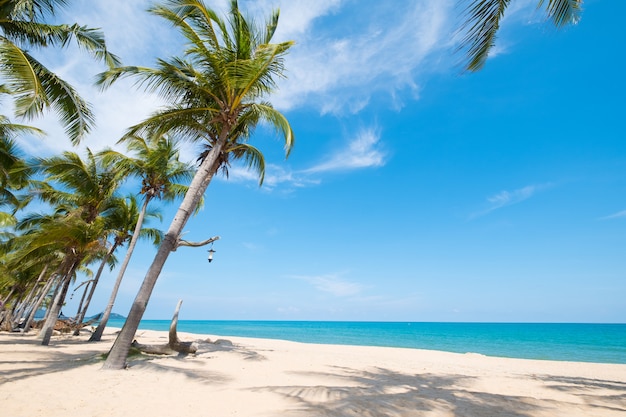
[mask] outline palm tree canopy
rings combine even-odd
[[[88,149],[87,160],[83,161],[79,155],[73,152],[66,151],[62,155],[38,160],[37,167],[46,174],[46,181],[36,183],[33,192],[43,200],[52,204],[59,210],[69,212],[78,210],[87,222],[91,222],[99,215],[108,209],[112,198],[122,177],[120,172],[115,172],[105,167]],[[60,187],[54,187],[55,182]]]
[[[27,162],[21,157],[20,152],[15,143],[11,138],[14,133],[23,130],[30,131],[31,127],[4,123],[4,118],[0,115],[0,207],[9,206],[12,210],[13,214],[25,205],[30,201],[30,196],[19,196],[16,192],[25,188],[28,184],[33,171]],[[4,221],[12,222],[10,214],[0,212],[3,216]]]
[[[170,201],[175,198],[184,196],[187,187],[179,183],[191,181],[195,171],[191,165],[179,161],[179,150],[176,142],[166,136],[159,136],[153,137],[148,140],[136,135],[125,136],[120,142],[125,143],[132,156],[127,156],[110,149],[105,150],[98,154],[105,165],[114,165],[116,170],[123,175],[132,175],[141,179],[142,185],[140,193],[145,196],[148,201],[154,198]]]
[[[466,51],[467,57],[466,69],[470,71],[478,71],[483,67],[491,49],[495,43],[497,33],[500,27],[500,23],[511,0],[464,0],[467,5],[464,10],[465,15],[462,30],[465,34],[462,40],[460,49]],[[575,24],[580,20],[582,9],[583,0],[538,0],[537,8],[545,8],[549,20],[558,28],[570,24]]]
[[[60,117],[71,140],[75,143],[79,142],[94,124],[94,117],[90,107],[69,84],[57,76],[31,55],[27,50],[45,47],[64,47],[72,40],[97,59],[103,61],[110,67],[120,65],[119,59],[107,50],[103,33],[97,30],[76,24],[71,25],[65,24],[54,25],[46,23],[45,19],[53,16],[55,11],[67,4],[67,0],[2,0],[0,4],[0,74],[8,83],[2,88],[15,96],[15,110],[17,116],[30,119],[40,114],[47,108],[53,108]]]
[[[140,215],[140,208],[136,198],[132,194],[122,198],[115,198],[112,202],[111,207],[104,217],[108,227],[112,232],[119,245],[123,244],[127,241],[131,239]],[[163,235],[162,231],[154,228],[142,228],[138,237],[143,238],[151,239],[156,246],[161,242]],[[161,220],[162,216],[160,212],[153,210],[145,212],[145,219],[155,218]]]
[[[262,99],[270,94],[276,86],[276,79],[283,76],[283,57],[294,42],[270,43],[276,29],[279,12],[274,11],[263,28],[258,28],[239,11],[237,0],[231,0],[228,23],[223,20],[200,0],[169,0],[150,9],[152,13],[164,18],[180,30],[188,42],[183,57],[175,57],[168,60],[158,59],[156,68],[136,67],[122,67],[112,69],[100,75],[98,83],[105,88],[122,76],[133,76],[146,90],[158,92],[170,105],[129,130],[128,136],[147,131],[150,135],[167,133],[183,140],[202,141],[207,153],[215,147],[221,135],[227,132],[226,142],[221,147],[219,167],[227,167],[230,159],[241,159],[250,167],[257,170],[262,181],[265,167],[262,154],[255,148],[246,144],[255,126],[262,120],[268,121],[284,137],[286,156],[290,153],[294,140],[293,130],[285,117]]]

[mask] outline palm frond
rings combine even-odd
[[[232,155],[233,158],[239,160],[243,160],[244,164],[246,167],[255,171],[259,177],[259,187],[263,184],[265,173],[265,162],[263,154],[255,147],[246,143],[238,143],[226,149],[226,152]]]
[[[470,71],[477,71],[483,67],[488,56],[489,52],[495,43],[496,35],[500,27],[500,22],[504,15],[504,13],[511,0],[471,0],[465,11],[465,22],[460,30],[466,33],[461,43],[460,50],[467,50],[468,63],[466,65],[466,69]]]
[[[7,81],[6,88],[17,97],[16,102],[16,114],[20,117],[24,117],[31,118],[42,112],[44,107],[48,105],[48,101],[45,92],[45,90],[38,77],[36,71],[31,64],[28,54],[11,42],[5,38],[0,36],[0,73]]]
[[[561,27],[570,24],[575,24],[579,22],[581,16],[583,0],[548,0],[547,8],[548,16],[552,21],[556,27]],[[543,6],[546,0],[539,0],[538,7],[539,8]]]

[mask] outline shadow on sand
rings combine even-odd
[[[330,373],[309,373],[301,375],[344,380],[345,384],[330,386],[278,386],[258,388],[258,390],[274,392],[287,398],[295,405],[294,409],[283,416],[296,417],[312,416],[337,417],[359,416],[364,417],[450,416],[479,417],[493,416],[504,417],[526,417],[557,414],[565,403],[547,399],[539,399],[531,397],[486,393],[471,388],[474,378],[461,375],[446,375],[426,374],[410,375],[379,368],[369,371],[337,367]],[[566,389],[570,392],[586,392],[585,405],[586,409],[601,409],[626,413],[626,387],[624,383],[574,378],[547,377],[541,379],[550,387],[556,389]],[[577,404],[565,404],[573,409],[577,409]]]

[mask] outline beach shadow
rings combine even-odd
[[[263,354],[242,345],[234,344],[227,340],[219,339],[214,342],[205,342],[199,343],[198,347],[197,356],[207,356],[214,352],[231,352],[243,356],[244,360],[255,361],[263,361],[268,359]]]
[[[260,361],[267,360],[264,356],[256,351],[250,349],[240,345],[233,344],[228,341],[209,342],[198,340],[198,351],[194,354],[184,354],[164,356],[160,355],[142,354],[136,355],[129,359],[128,363],[130,368],[145,369],[162,373],[172,373],[181,374],[200,383],[211,385],[224,384],[230,382],[232,378],[222,373],[216,372],[206,368],[212,360],[219,360],[219,354],[223,352],[227,354],[234,354],[243,356],[244,360]]]
[[[602,409],[614,411],[620,411],[626,413],[626,382],[576,377],[566,377],[560,376],[540,375],[535,378],[545,383],[548,388],[576,395],[579,398],[583,399],[588,406],[595,409]]]
[[[85,341],[76,338],[72,339],[68,337],[53,338],[50,345],[42,346],[40,341],[34,334],[30,334],[1,339],[0,343],[9,343],[13,345],[20,345],[20,358],[7,361],[0,361],[0,365],[6,370],[0,371],[0,385],[23,379],[89,365],[103,361],[102,354],[106,352],[100,347],[87,345]],[[62,348],[69,345],[81,345],[85,347],[76,352],[69,353]]]
[[[260,391],[276,393],[288,399],[295,405],[294,409],[283,415],[291,417],[317,416],[332,417],[382,417],[399,416],[406,417],[436,414],[470,417],[494,416],[503,417],[532,417],[541,409],[545,411],[558,406],[546,400],[539,401],[529,397],[493,394],[472,390],[471,386],[474,378],[462,375],[406,374],[381,368],[370,371],[336,367],[332,373],[303,373],[299,375],[325,379],[344,380],[344,384],[317,386],[270,386],[256,389]]]
[[[144,358],[138,362],[134,361],[130,366],[139,369],[146,369],[154,372],[176,374],[180,374],[197,382],[207,385],[217,385],[227,383],[233,379],[222,373],[204,369],[198,366],[190,367],[186,366],[189,362],[189,358],[185,358],[178,356],[171,356],[166,358],[162,357],[158,357]]]

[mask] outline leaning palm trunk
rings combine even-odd
[[[24,325],[24,332],[28,332],[30,329],[35,317],[37,311],[40,307],[44,300],[47,295],[57,279],[55,275],[56,274],[52,274],[48,280],[48,281],[42,290],[37,300],[34,304]]]
[[[49,310],[48,316],[39,334],[42,339],[42,345],[48,345],[49,343],[56,323],[62,306],[64,301],[75,270],[78,266],[79,262],[75,261],[61,282],[61,287],[56,296],[52,305]]]
[[[37,297],[37,290],[47,271],[48,266],[46,265],[42,270],[38,277],[37,281],[33,285],[28,295],[22,304],[22,307],[17,311],[15,319],[18,321],[13,324],[19,325],[19,320],[23,319],[25,314],[30,306],[31,309]]]
[[[119,245],[117,241],[115,242],[107,253],[100,266],[93,280],[89,289],[89,293],[85,301],[84,305],[75,319],[77,327],[72,335],[77,336],[80,334],[80,327],[84,319],[99,280],[106,264],[112,255]]]
[[[126,254],[117,277],[107,305],[99,324],[89,340],[91,342],[96,341],[100,341],[109,319],[114,305],[115,300],[127,267],[137,242],[138,241],[146,211],[150,200],[149,196],[146,196],[145,200],[137,220],[137,223]]]
[[[126,360],[133,340],[157,280],[164,265],[171,252],[176,249],[179,237],[185,225],[197,207],[219,165],[219,157],[225,144],[230,130],[230,126],[224,128],[219,139],[202,163],[197,171],[179,208],[161,244],[136,297],[123,327],[116,339],[103,366],[103,369],[123,369],[126,365]]]
[[[10,311],[6,307],[13,294],[15,289],[12,287],[7,297],[1,302],[0,307],[1,305],[0,312],[0,329],[8,331],[12,330],[11,325],[12,327],[12,316]]]

